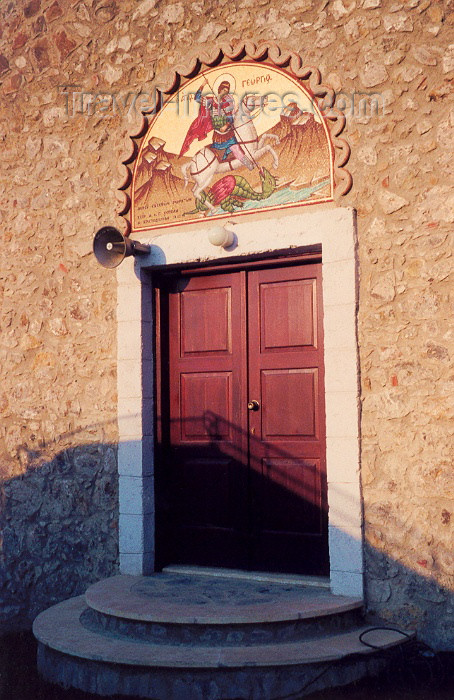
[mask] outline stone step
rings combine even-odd
[[[337,596],[322,588],[303,588],[287,584],[214,578],[192,575],[160,573],[145,577],[120,575],[103,580],[91,586],[85,594],[87,605],[98,612],[113,616],[149,622],[192,624],[254,623],[321,618],[339,614],[343,612],[362,608],[363,602],[361,598]]]
[[[371,630],[362,623],[362,600],[332,595],[327,589],[274,578],[268,581],[240,577],[200,575],[194,571],[158,573],[148,577],[119,576],[104,580],[90,587],[85,595],[61,603],[40,614],[34,622],[34,633],[38,640],[38,669],[47,681],[101,695],[124,695],[160,700],[275,700],[288,696],[299,697],[316,690],[348,683],[380,670],[385,662],[374,652],[392,648],[406,640],[405,634],[388,630]]]
[[[303,640],[316,639],[329,633],[344,631],[359,624],[360,619],[358,611],[346,612],[334,616],[320,618],[289,621],[280,621],[242,624],[238,623],[232,624],[183,624],[144,622],[107,615],[88,608],[82,614],[81,622],[88,629],[101,634],[106,633],[158,644],[209,646],[229,646],[294,642]]]
[[[152,700],[280,700],[291,698],[299,698],[313,692],[352,683],[367,675],[375,675],[384,669],[385,661],[376,658],[364,657],[325,664],[310,664],[290,666],[201,669],[150,668],[106,663],[62,655],[40,644],[38,650],[38,669],[47,681],[61,685],[66,688],[73,687],[89,693],[110,697],[127,696]]]
[[[89,609],[83,613],[83,624],[92,631],[107,632],[156,643],[185,644],[217,646],[225,645],[288,642],[317,637],[331,631],[340,631],[359,623],[363,605],[360,599],[335,596],[325,589],[305,588],[287,583],[267,582],[251,580],[199,576],[195,573],[181,574],[161,573],[148,577],[117,576],[100,582],[88,588],[85,598]]]
[[[187,669],[204,669],[291,666],[337,661],[353,655],[370,655],[374,651],[360,642],[359,637],[368,630],[366,625],[349,631],[329,635],[313,640],[288,643],[243,645],[220,647],[197,647],[189,645],[156,644],[107,633],[103,634],[86,628],[80,618],[87,609],[84,597],[80,596],[56,605],[40,614],[35,621],[33,631],[40,644],[52,650],[74,657],[106,663],[152,668]],[[385,649],[402,643],[403,635],[395,630],[369,631],[366,642],[379,649]]]
[[[156,700],[271,700],[287,697],[300,697],[314,691],[350,683],[366,675],[378,673],[386,662],[377,657],[373,649],[361,643],[360,635],[365,633],[367,642],[381,651],[402,643],[403,635],[390,631],[370,631],[364,626],[309,640],[262,644],[242,644],[227,646],[203,646],[191,644],[152,643],[105,630],[91,630],[84,625],[84,617],[89,609],[81,596],[59,604],[39,615],[34,624],[34,633],[38,640],[38,670],[47,681],[105,696],[119,695],[141,697]]]

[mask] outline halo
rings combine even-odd
[[[218,93],[218,88],[222,81],[228,81],[230,85],[230,93],[235,93],[236,89],[236,82],[234,77],[231,74],[227,73],[221,75],[217,77],[212,86],[216,96]]]

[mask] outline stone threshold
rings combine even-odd
[[[308,576],[280,573],[274,573],[255,571],[249,571],[237,569],[206,567],[187,565],[170,565],[162,569],[164,573],[200,576],[260,582],[306,587],[313,587],[330,589],[330,581],[329,577]]]

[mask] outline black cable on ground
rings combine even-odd
[[[389,667],[383,671],[387,671],[388,681],[396,682],[396,675],[408,688],[408,674],[413,676],[413,682],[420,683],[420,679],[412,673],[411,664],[423,663],[430,667],[425,669],[426,683],[434,687],[434,675],[433,662],[438,662],[437,682],[441,682],[444,674],[440,673],[442,665],[436,654],[424,643],[416,639],[413,635],[398,628],[378,625],[369,628],[360,633],[358,637],[359,642],[377,652],[370,659],[375,659],[389,661]],[[273,700],[297,700],[317,681],[326,673],[336,666],[340,665],[344,662],[357,660],[366,661],[368,657],[360,653],[354,653],[336,660],[324,667],[322,671],[298,690],[288,695],[277,697]],[[364,640],[364,636],[374,631],[392,631],[400,634],[409,640],[405,644],[391,647],[384,649]],[[407,673],[407,679],[403,675]]]
[[[403,689],[407,689],[413,686],[421,687],[421,684],[435,688],[443,683],[446,675],[444,667],[439,655],[434,652],[429,646],[412,635],[397,628],[382,626],[378,626],[364,631],[358,638],[361,643],[377,651],[380,657],[389,660],[385,673],[388,682]],[[364,640],[363,636],[374,630],[388,630],[400,633],[408,638],[408,642],[397,647],[390,647],[386,649],[381,649],[371,643]]]

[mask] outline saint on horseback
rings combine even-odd
[[[199,150],[188,164],[181,167],[186,186],[190,176],[195,183],[192,191],[196,200],[200,200],[203,192],[209,185],[216,174],[238,169],[245,166],[251,171],[257,165],[257,161],[267,153],[272,156],[274,167],[278,168],[278,156],[267,140],[279,143],[279,138],[272,134],[264,134],[259,139],[253,120],[253,112],[264,105],[261,97],[246,94],[237,109],[231,91],[231,87],[234,80],[232,76],[222,76],[217,86],[217,99],[213,93],[207,97],[202,95],[204,84],[196,91],[195,100],[200,104],[199,115],[189,128],[180,152],[180,156],[185,154],[195,139],[204,140],[212,130],[212,143]],[[216,207],[205,201],[210,211],[214,212]]]

